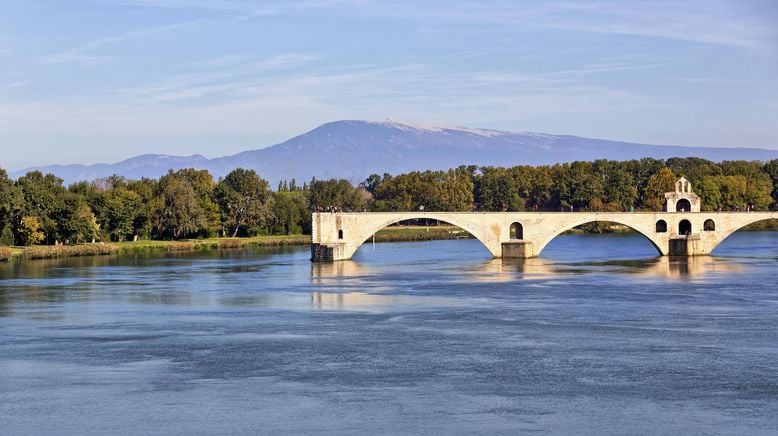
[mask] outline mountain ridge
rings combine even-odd
[[[398,173],[416,170],[433,170],[453,168],[462,165],[496,166],[539,165],[595,159],[626,160],[647,157],[662,159],[673,157],[701,157],[715,161],[728,160],[768,160],[778,158],[778,150],[728,147],[724,148],[642,144],[600,139],[532,132],[515,132],[392,120],[383,121],[344,120],[329,122],[309,131],[272,146],[209,159],[199,154],[184,156],[157,154],[145,154],[128,158],[112,164],[102,163],[90,165],[75,164],[34,167],[10,173],[15,178],[34,170],[56,174],[69,184],[81,180],[94,180],[116,174],[129,178],[158,177],[172,170],[187,168],[208,169],[217,179],[237,167],[254,169],[274,186],[282,179],[345,178],[357,183],[373,173]]]

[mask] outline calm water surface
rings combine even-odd
[[[776,434],[778,430],[778,232],[738,232],[708,257],[688,259],[657,258],[650,242],[637,235],[560,236],[546,248],[541,259],[496,261],[474,240],[364,245],[352,261],[311,265],[307,248],[146,255],[0,264],[0,434],[197,434],[284,433],[351,434],[384,433],[468,434],[476,433],[635,434]]]

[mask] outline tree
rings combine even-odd
[[[0,169],[0,231],[2,234],[0,238],[0,245],[13,245],[13,227],[15,214],[20,210],[23,200],[20,192],[18,188],[8,176],[5,170]]]
[[[232,237],[236,237],[242,228],[247,231],[251,227],[262,227],[272,216],[273,197],[267,181],[259,177],[255,171],[239,168],[234,170],[218,183],[216,190],[216,197],[221,208],[222,213],[226,225],[230,226],[232,231]]]
[[[109,190],[104,196],[104,207],[102,221],[112,240],[121,242],[125,240],[129,237],[137,234],[135,226],[138,216],[143,211],[143,204],[140,195],[124,186]]]
[[[64,195],[62,207],[56,214],[56,221],[57,225],[56,236],[57,240],[65,243],[70,242],[79,243],[83,241],[90,241],[96,239],[98,235],[99,226],[92,210],[83,198],[76,194],[72,193],[68,193]]]
[[[724,161],[720,165],[724,174],[730,176],[741,176],[745,178],[746,184],[746,190],[742,199],[744,203],[758,210],[764,210],[768,209],[772,202],[773,182],[770,175],[764,172],[764,168],[762,163],[756,161],[752,162],[746,161]]]
[[[173,173],[178,177],[186,181],[192,187],[195,192],[199,206],[203,214],[202,228],[200,230],[203,236],[209,236],[218,232],[221,227],[220,216],[220,209],[215,198],[215,191],[216,185],[211,174],[206,170],[199,170],[189,168],[183,169]]]
[[[778,208],[778,159],[774,159],[764,165],[763,171],[771,178],[773,186],[772,195],[772,208],[774,209]]]
[[[722,169],[720,165],[709,160],[695,157],[681,158],[676,157],[667,159],[666,166],[671,169],[674,173],[683,175],[694,184],[707,176],[722,175]]]
[[[171,171],[160,179],[158,190],[157,204],[153,220],[159,236],[169,236],[176,239],[195,233],[203,227],[204,219],[204,214],[199,202],[195,191],[188,181]]]
[[[309,213],[307,196],[303,191],[295,190],[297,191],[277,192],[273,194],[272,218],[270,224],[270,231],[274,234],[293,234],[310,233],[311,223],[311,214]]]
[[[324,208],[335,207],[341,210],[361,211],[365,209],[368,203],[369,195],[363,188],[356,188],[348,181],[343,179],[317,180],[313,179],[309,186],[309,206],[312,208],[319,207]]]
[[[519,211],[524,209],[524,204],[525,200],[520,196],[518,186],[515,179],[507,169],[499,167],[482,167],[480,176],[477,180],[477,190],[476,199],[479,209],[486,211]]]
[[[133,233],[134,239],[141,237],[150,237],[153,228],[152,221],[153,217],[157,212],[161,204],[156,196],[159,184],[157,180],[146,178],[142,178],[141,180],[129,181],[127,185],[127,189],[139,195],[141,205],[137,211],[133,223]]]
[[[19,224],[16,230],[17,236],[21,244],[27,246],[37,244],[41,242],[45,239],[45,235],[41,230],[41,225],[37,216],[22,216],[19,221]]]
[[[659,170],[659,172],[650,177],[646,187],[644,204],[647,209],[655,211],[662,211],[665,200],[664,194],[675,190],[676,176],[671,169],[666,167]]]
[[[20,209],[16,214],[16,228],[22,228],[21,217],[37,217],[38,228],[44,235],[43,240],[39,242],[50,240],[56,234],[57,224],[53,215],[64,207],[62,203],[65,191],[61,179],[51,174],[44,175],[39,171],[32,171],[21,177],[16,181],[16,185],[21,192],[22,202]]]
[[[699,181],[694,185],[694,189],[701,198],[701,211],[715,211],[720,207],[724,208],[725,206],[724,201],[723,203],[721,188],[719,184],[719,180],[721,176],[706,176]]]

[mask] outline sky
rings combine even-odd
[[[231,0],[0,0],[0,167],[10,170],[52,164],[114,162],[143,153],[218,156],[274,145],[326,122],[344,119],[398,119],[483,128],[565,134],[645,143],[703,146],[742,146],[778,149],[778,1],[749,1],[548,1],[483,0],[479,1],[307,0],[265,1]]]

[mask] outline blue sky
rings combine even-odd
[[[774,1],[406,1],[334,0],[281,1],[201,0],[0,0],[0,167],[12,170],[43,164],[112,162],[143,153],[219,156],[271,145],[331,120],[392,118],[476,127],[576,135],[647,143],[717,146],[750,146],[778,149],[778,3]]]

